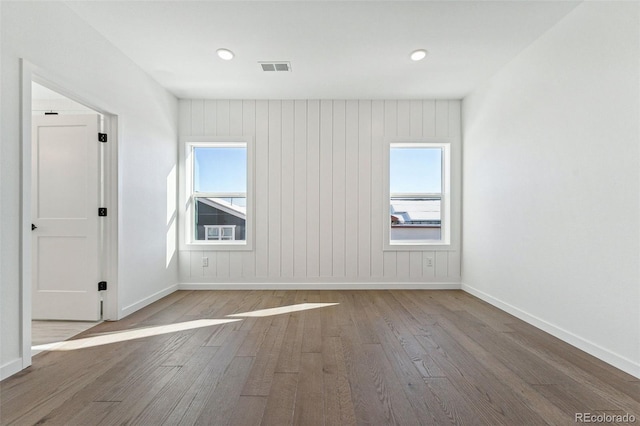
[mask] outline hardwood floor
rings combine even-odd
[[[179,291],[118,322],[105,322],[75,337],[85,348],[46,352],[36,356],[32,367],[0,383],[1,425],[110,425],[133,424],[275,425],[430,424],[515,425],[574,424],[574,413],[631,414],[640,422],[640,381],[463,292],[450,291]],[[262,316],[248,316],[256,310],[307,303],[338,303],[330,306]],[[212,325],[202,319],[234,321]]]
[[[42,352],[37,348],[41,345],[68,339],[81,333],[101,322],[62,321],[32,320],[32,356]]]

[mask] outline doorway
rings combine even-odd
[[[79,95],[60,84],[59,78],[21,59],[22,106],[21,110],[22,136],[21,289],[22,320],[21,324],[22,346],[22,368],[30,367],[32,358],[32,319],[72,319],[78,321],[89,317],[92,322],[118,319],[117,287],[118,231],[118,173],[117,148],[118,118],[107,109],[100,106],[101,101]],[[84,208],[96,224],[89,239],[77,234],[50,236],[43,249],[38,242],[34,242],[34,232],[47,233],[33,220],[58,219],[58,226],[64,221],[57,210],[52,214],[52,205],[69,212],[76,201],[73,191],[59,193],[51,192],[44,201],[49,203],[42,217],[33,214],[42,200],[39,193],[43,189],[73,185],[74,178],[85,183],[91,179],[94,183],[85,184],[96,189],[90,193],[95,205]],[[55,161],[43,163],[50,165],[43,175],[37,162],[46,158],[63,157],[73,150],[74,143],[66,139],[60,144],[48,145],[41,153],[33,144],[38,140],[42,120],[48,120],[45,133],[85,133],[94,137],[99,149],[93,156],[96,166],[91,177],[76,175],[83,161],[94,161],[85,157],[75,158],[75,167],[71,167],[59,158]],[[66,296],[78,296],[79,274],[69,276],[64,253],[85,254],[81,244],[75,244],[84,238],[87,242],[92,239],[96,242],[91,262],[95,263],[95,267],[85,268],[83,256],[75,256],[77,266],[92,271],[87,280],[87,292],[93,299],[88,302],[90,316],[56,316],[50,312],[40,313],[36,304],[69,308]],[[57,283],[61,282],[71,288],[55,288],[58,284],[50,280],[46,284],[39,275],[42,270],[45,275],[57,275]],[[59,299],[38,303],[34,288],[43,292],[42,296],[54,296]],[[79,132],[77,124],[67,123],[74,117],[91,124]],[[99,218],[97,205],[108,208],[108,216]],[[55,248],[56,238],[68,246]],[[107,134],[107,143],[97,141],[105,138],[97,133]],[[44,268],[34,271],[34,261]],[[40,222],[46,229],[51,224]],[[76,219],[83,215],[71,214]],[[38,189],[33,187],[44,182]]]

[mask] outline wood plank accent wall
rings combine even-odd
[[[255,139],[255,242],[253,251],[180,250],[180,280],[183,285],[202,283],[336,283],[369,283],[456,284],[460,282],[460,251],[383,251],[382,159],[385,140],[390,137],[425,138],[432,137],[447,138],[460,149],[460,101],[433,100],[181,100],[179,127],[181,137],[196,136],[249,136]],[[460,180],[460,164],[453,164],[454,189]],[[451,226],[458,228],[454,235],[458,241],[460,224],[458,211]],[[209,267],[202,267],[202,256],[209,258]]]

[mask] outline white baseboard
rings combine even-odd
[[[551,323],[528,313],[516,307],[487,294],[462,282],[461,289],[510,314],[552,335],[577,348],[635,377],[640,378],[640,364],[617,354]]]
[[[17,358],[1,366],[0,367],[0,380],[3,380],[21,371],[22,370],[23,358]]]
[[[119,320],[154,302],[174,292],[179,289],[179,285],[174,284],[143,299],[137,302],[127,306],[120,310]]]
[[[385,282],[367,283],[362,282],[342,283],[332,283],[309,282],[305,283],[182,283],[178,284],[178,290],[381,290],[390,289],[399,290],[403,289],[410,290],[459,290],[461,287],[460,283],[443,282],[427,283],[389,283]]]

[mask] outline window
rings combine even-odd
[[[390,142],[388,151],[387,186],[388,191],[385,195],[385,208],[387,212],[385,249],[392,250],[401,248],[418,249],[423,246],[444,245],[449,244],[450,203],[449,196],[449,144],[430,142]]]
[[[250,188],[249,146],[247,142],[228,142],[187,142],[186,147],[186,174],[188,182],[187,189],[187,216],[188,236],[187,243],[217,246],[224,246],[224,249],[232,249],[238,246],[246,248],[250,235],[249,208],[251,204],[249,196]]]

